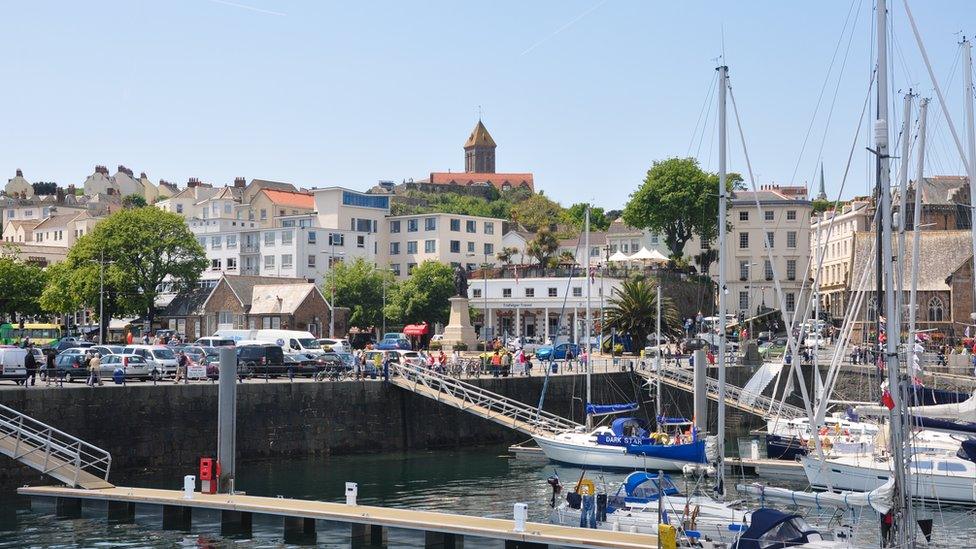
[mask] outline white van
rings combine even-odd
[[[0,349],[0,379],[10,379],[21,381],[26,377],[25,360],[28,350],[23,348],[12,346],[2,346]],[[38,369],[43,365],[39,362]]]
[[[140,356],[145,359],[153,376],[157,379],[161,379],[162,377],[175,376],[178,364],[177,356],[171,348],[163,345],[128,345],[124,349],[122,354],[131,354]]]
[[[238,342],[244,340],[250,340],[276,344],[282,348],[283,352],[290,353],[300,353],[312,355],[320,355],[326,352],[317,340],[310,332],[304,331],[265,329],[257,330],[219,330],[214,333],[213,337],[232,339]]]

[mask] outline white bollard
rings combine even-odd
[[[514,526],[513,531],[518,532],[524,532],[527,518],[527,504],[523,503],[514,503]]]
[[[196,484],[196,477],[193,475],[186,475],[184,478],[184,492],[183,499],[192,499]]]
[[[358,492],[358,487],[357,483],[351,482],[346,482],[345,485],[346,505],[356,505],[356,503]]]

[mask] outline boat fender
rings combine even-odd
[[[579,482],[577,488],[577,492],[580,496],[585,495],[591,496],[595,495],[595,485],[593,481],[588,479],[584,479]]]

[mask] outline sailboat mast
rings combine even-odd
[[[656,305],[656,311],[657,315],[656,322],[656,342],[655,362],[656,384],[656,419],[659,430],[662,416],[662,406],[661,365],[661,320],[662,300],[661,279],[659,274],[658,279]]]
[[[717,459],[716,467],[717,475],[716,492],[721,497],[725,496],[724,478],[725,428],[726,358],[726,271],[725,267],[726,225],[727,192],[726,188],[727,174],[726,157],[727,153],[726,104],[728,67],[724,65],[717,68],[719,72],[719,103],[718,107],[719,123],[719,142],[718,177],[719,195],[718,228],[718,269],[719,273],[718,292],[718,319],[719,323],[718,346],[718,392]]]
[[[895,406],[889,416],[890,442],[893,456],[892,467],[895,494],[891,511],[893,531],[897,537],[896,545],[903,548],[907,532],[914,530],[903,523],[906,506],[905,462],[902,441],[901,395],[898,388],[899,378],[898,344],[900,335],[899,326],[899,315],[895,308],[894,279],[892,265],[895,260],[892,255],[892,218],[891,214],[889,136],[888,121],[887,12],[886,0],[877,0],[877,38],[877,114],[874,123],[874,134],[880,215],[877,228],[881,241],[881,256],[876,269],[883,270],[883,282],[884,312],[887,316],[885,327],[885,353],[889,394]],[[881,297],[879,293],[879,327],[881,314]]]
[[[917,290],[921,234],[920,235],[921,211],[922,181],[924,170],[927,108],[929,100],[924,98],[920,102],[918,145],[918,153],[916,170],[913,221],[913,228],[914,234],[912,260],[912,276],[910,292],[909,315],[909,335],[908,344],[911,351],[911,374],[916,375],[915,367],[916,353],[915,349],[917,313]]]
[[[904,258],[906,253],[906,237],[905,233],[907,220],[907,191],[910,149],[910,130],[911,108],[913,95],[910,89],[904,96],[903,107],[903,115],[901,151],[899,174],[899,185],[898,248],[897,253],[898,257]],[[895,310],[900,322],[902,318],[904,299],[903,293],[905,285],[903,268],[899,268],[896,273],[897,281],[896,306]]]
[[[586,368],[586,409],[592,402],[591,372],[592,368],[591,345],[591,313],[590,309],[591,295],[591,288],[590,261],[591,257],[589,240],[590,226],[590,206],[588,205],[585,211],[584,238],[585,272],[586,282],[585,329],[584,347],[586,355],[586,362],[584,367]],[[586,413],[586,426],[588,430],[593,428],[592,414]]]
[[[971,231],[973,232],[972,243],[974,258],[974,272],[976,272],[976,192],[971,191],[976,183],[972,180],[976,172],[976,127],[974,127],[973,86],[972,73],[973,69],[972,54],[972,42],[964,37],[961,45],[963,50],[964,86],[964,102],[966,122],[968,153],[968,163],[964,160],[968,167],[970,194]],[[976,275],[974,278],[973,311],[976,316]]]

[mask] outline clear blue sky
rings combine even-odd
[[[697,153],[705,167],[716,169],[713,109],[700,148],[693,136],[723,43],[756,172],[761,183],[811,180],[814,175],[836,79],[831,79],[803,157],[797,158],[851,3],[845,0],[803,3],[778,1],[716,2],[593,0],[458,2],[318,2],[255,0],[175,0],[164,2],[4,2],[4,52],[0,59],[3,130],[0,134],[0,176],[9,177],[21,167],[28,179],[80,184],[96,164],[119,165],[182,184],[189,176],[224,185],[239,176],[284,180],[308,187],[334,185],[365,189],[381,179],[421,178],[431,171],[463,169],[461,145],[477,119],[477,105],[497,143],[497,171],[533,171],[538,189],[563,202],[590,201],[609,208],[622,207],[654,159]],[[828,192],[835,195],[866,90],[870,53],[871,1],[853,2],[859,16],[824,147]],[[958,53],[956,31],[976,32],[973,4],[968,0],[914,1],[913,6],[938,76],[945,84]],[[895,90],[914,84],[925,94],[933,93],[899,2],[894,3]],[[961,173],[961,166],[943,122],[936,125],[930,172]],[[859,144],[846,196],[865,189],[864,143]],[[948,98],[961,113],[961,71],[957,65]],[[746,171],[735,138],[730,169]],[[833,70],[836,76],[848,42],[844,39]]]

